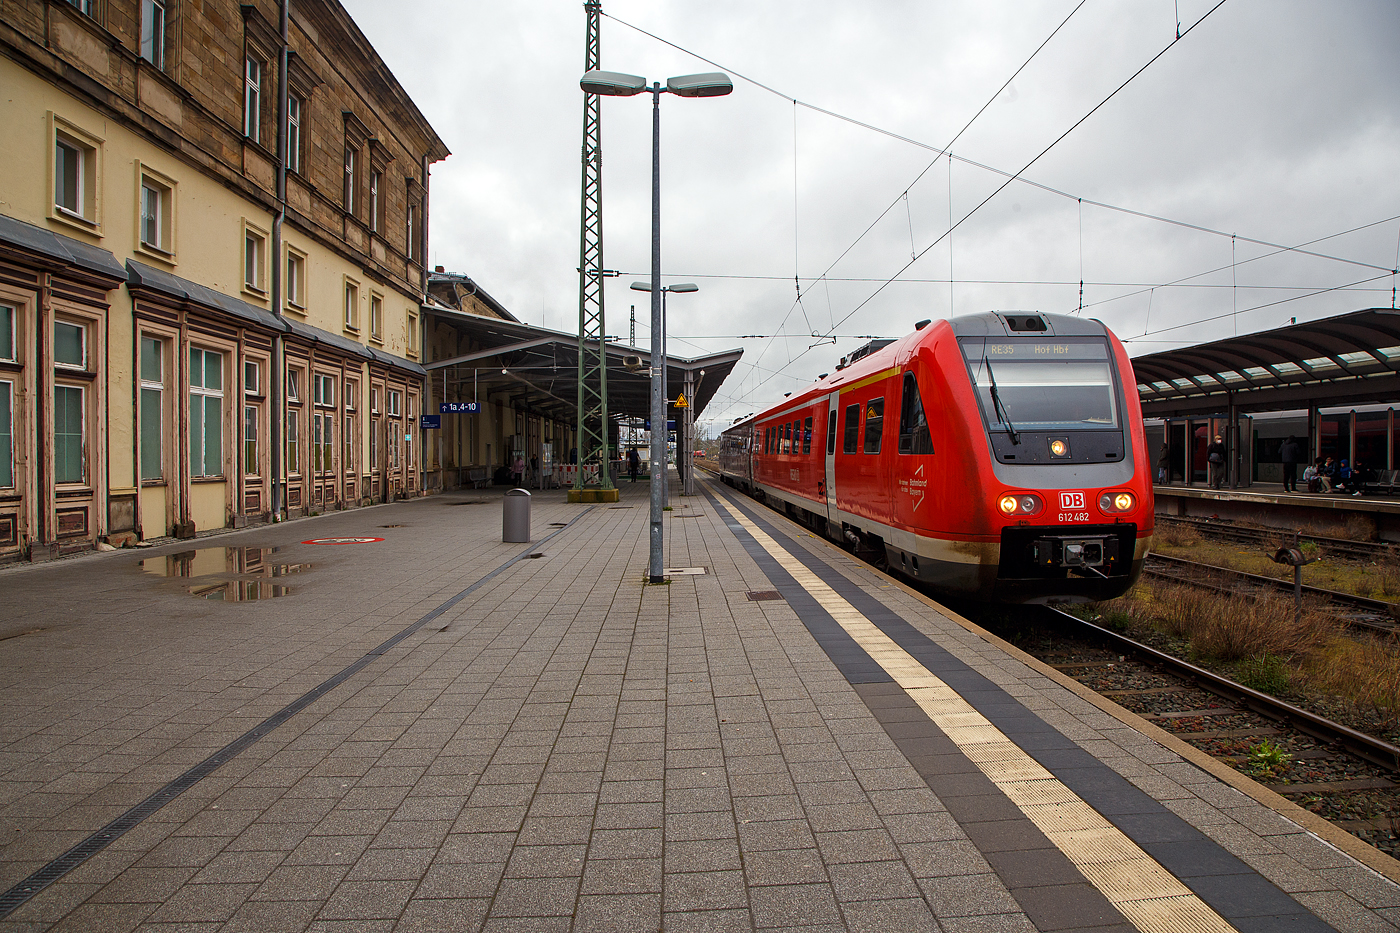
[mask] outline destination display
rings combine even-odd
[[[1107,360],[1107,345],[1101,341],[1076,341],[1043,339],[1027,340],[991,340],[965,339],[961,342],[965,356],[970,359],[984,358],[993,360],[1004,359],[1021,361],[1034,360],[1048,361],[1059,360]]]

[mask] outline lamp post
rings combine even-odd
[[[663,417],[669,402],[668,376],[667,371],[668,351],[666,343],[667,314],[666,307],[666,296],[670,293],[692,293],[698,291],[698,286],[692,283],[678,283],[661,288],[661,353],[660,396],[662,400]],[[635,282],[629,287],[633,290],[647,292],[653,291],[651,284],[646,282]],[[663,483],[663,506],[669,503],[668,486]],[[665,451],[667,431],[663,426],[662,450]],[[665,473],[663,457],[662,475],[664,480]],[[682,469],[678,456],[678,472]],[[692,494],[688,488],[685,495]],[[653,436],[656,430],[653,423]]]
[[[652,224],[651,278],[650,284],[652,321],[651,356],[651,421],[649,583],[664,584],[662,515],[666,449],[665,444],[666,405],[664,384],[666,367],[662,302],[664,293],[660,281],[660,150],[659,103],[662,92],[684,97],[710,97],[728,95],[734,87],[727,75],[718,72],[668,78],[664,88],[656,81],[648,89],[645,77],[596,70],[585,73],[579,83],[585,93],[607,96],[633,96],[648,90],[653,95]]]

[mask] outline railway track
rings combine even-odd
[[[1266,593],[1292,595],[1295,589],[1293,582],[1171,556],[1153,553],[1148,556],[1143,574],[1159,579],[1216,591],[1226,595]],[[1339,618],[1349,626],[1362,630],[1393,635],[1400,631],[1400,607],[1393,603],[1303,584],[1301,591],[1305,597],[1322,601],[1331,606]]]
[[[1213,539],[1258,545],[1262,548],[1275,547],[1285,541],[1292,543],[1296,539],[1299,543],[1312,542],[1334,557],[1371,561],[1390,558],[1400,558],[1400,545],[1383,542],[1371,542],[1329,537],[1299,532],[1295,534],[1281,529],[1262,529],[1209,519],[1167,516],[1155,515],[1156,525],[1193,529]]]
[[[1276,698],[1060,610],[1041,607],[1052,624],[1006,632],[1018,646],[1081,683],[1393,856],[1400,852],[1400,747]],[[1001,626],[991,620],[987,627],[996,632]]]

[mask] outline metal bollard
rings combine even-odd
[[[522,487],[507,491],[503,499],[503,543],[527,543],[531,541],[530,525],[531,493]]]

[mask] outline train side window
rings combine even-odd
[[[784,427],[783,454],[791,454],[793,449],[792,445],[793,429],[793,422],[787,422]]]
[[[913,373],[905,373],[900,419],[898,449],[900,454],[934,454],[929,427],[921,400],[916,379]]]
[[[881,439],[883,424],[883,418],[884,398],[876,398],[866,403],[865,420],[864,452],[872,454],[879,453],[881,448]]]
[[[834,454],[835,449],[836,427],[837,414],[834,405],[829,411],[827,424],[826,453],[829,455]]]
[[[843,443],[843,453],[854,454],[858,449],[861,405],[858,403],[847,407],[845,411]]]
[[[813,417],[807,417],[804,421],[802,443],[802,454],[811,454]]]

